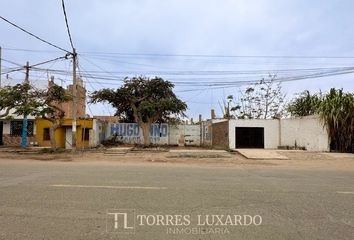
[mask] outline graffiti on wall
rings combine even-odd
[[[125,143],[134,144],[138,144],[143,142],[143,135],[142,130],[138,125],[137,123],[117,123],[111,125],[111,135],[117,137],[117,141]],[[162,143],[160,142],[164,140],[167,145],[168,141],[168,124],[162,123],[164,124],[153,124],[150,128],[150,142],[154,144]]]

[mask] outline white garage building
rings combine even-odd
[[[275,149],[281,146],[284,147],[301,147],[311,151],[330,151],[328,135],[326,130],[317,116],[308,116],[300,118],[278,119],[267,120],[253,119],[238,119],[229,121],[229,149],[246,148],[256,148]]]

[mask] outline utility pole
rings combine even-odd
[[[22,127],[22,132],[21,147],[26,148],[27,146],[27,127],[28,123],[27,118],[27,113],[24,113]],[[25,84],[29,84],[29,72],[30,68],[28,60],[25,67],[26,72],[25,79]],[[24,93],[26,98],[28,93]]]
[[[74,153],[76,152],[77,138],[77,80],[76,76],[77,58],[76,50],[77,49],[73,48],[73,54],[72,52],[73,62],[73,89],[72,94],[73,94],[72,116],[72,152]]]

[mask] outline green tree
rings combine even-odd
[[[317,113],[319,108],[322,101],[322,93],[316,94],[312,94],[307,90],[306,90],[301,93],[296,95],[298,96],[290,102],[287,107],[287,111],[291,113],[291,115],[296,116],[304,116],[313,115]]]
[[[184,112],[187,108],[186,103],[182,101],[174,94],[173,89],[174,85],[170,82],[158,77],[153,78],[151,79],[143,77],[134,77],[130,79],[126,78],[123,85],[117,89],[103,89],[93,92],[90,96],[91,98],[90,103],[105,102],[110,103],[116,110],[116,115],[127,118],[129,115],[133,115],[134,121],[142,128],[144,139],[144,145],[150,145],[149,133],[151,125],[156,122],[170,119],[171,118],[177,118],[180,116],[184,116]]]
[[[344,152],[354,152],[354,95],[351,93],[346,93],[341,89],[336,89],[332,88],[325,96],[322,101],[318,109],[318,112],[322,120],[326,126],[329,136],[331,144],[331,149],[335,151]]]
[[[32,88],[29,84],[25,83],[20,83],[22,84],[17,84],[13,86],[5,86],[1,88],[0,89],[0,116],[1,118],[9,116],[11,110],[14,112],[20,109],[24,112],[30,111],[31,108],[32,110],[32,102],[28,100],[29,96],[27,95],[28,91]]]
[[[12,86],[7,86],[0,89],[0,108],[3,112],[0,117],[7,117],[12,109],[13,114],[19,115],[41,117],[48,120],[53,123],[52,127],[50,129],[50,135],[51,147],[55,149],[56,145],[54,134],[55,130],[60,126],[65,112],[56,106],[60,103],[70,100],[71,98],[63,88],[53,83],[45,90],[36,89],[28,83],[23,83]]]
[[[294,99],[289,105],[287,109],[294,116],[305,116],[318,114],[327,130],[329,139],[330,140],[331,150],[342,152],[354,152],[354,95],[351,93],[346,93],[341,89],[336,89],[332,88],[328,93],[323,95],[322,93],[311,95],[307,90]]]

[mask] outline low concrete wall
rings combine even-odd
[[[93,119],[93,126],[90,130],[89,146],[91,147],[95,147],[99,145],[100,143],[106,139],[107,126],[108,124],[107,122],[101,121],[97,119]]]
[[[313,151],[329,151],[329,141],[327,131],[323,126],[323,125],[317,116],[308,116],[307,117],[299,118],[285,119],[281,120],[280,125],[281,134],[280,145],[283,146],[289,146],[294,147],[295,145],[299,147],[304,147],[308,150]]]
[[[170,129],[169,136],[169,144],[172,145],[177,145],[182,146],[186,145],[193,146],[200,146],[201,133],[200,132],[200,125],[172,125],[168,128]]]
[[[179,125],[157,124],[153,124],[150,130],[150,139],[151,143],[159,145],[183,145],[199,146],[201,137],[200,129],[200,125],[185,125],[183,124]],[[115,135],[118,136],[118,141],[129,144],[139,144],[143,143],[143,134],[141,129],[137,123],[110,123],[110,124],[106,132],[106,139],[108,139]]]
[[[128,144],[142,144],[144,140],[143,135],[142,129],[138,125],[137,123],[110,123],[109,127],[107,131],[107,139],[113,136],[117,136],[119,141]],[[163,145],[168,144],[168,137],[169,128],[168,124],[152,124],[150,131],[150,142],[154,144]]]
[[[201,127],[201,145],[204,146],[212,146],[212,121],[210,120],[208,121],[203,121]]]

